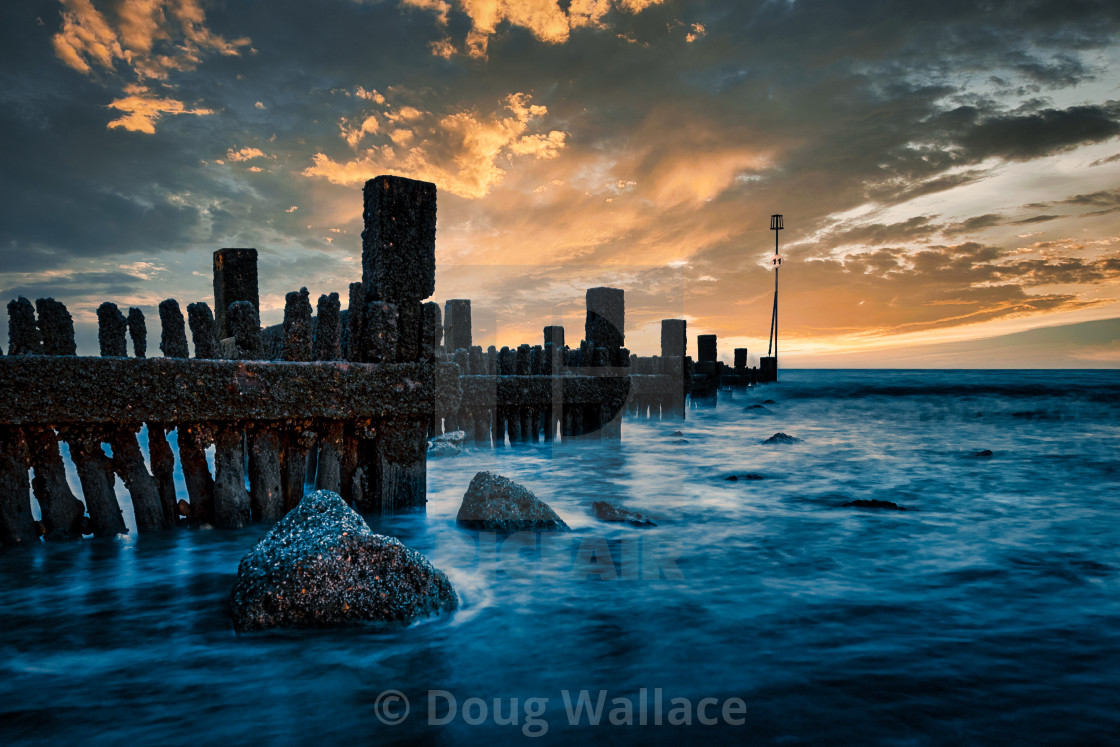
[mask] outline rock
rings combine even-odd
[[[780,432],[761,442],[764,444],[791,444],[802,443],[802,439],[791,436],[781,432]]]
[[[453,456],[462,453],[466,437],[465,431],[460,430],[450,432],[428,439],[427,448],[427,453],[429,457],[434,457]]]
[[[678,431],[675,431],[670,435],[675,436],[683,436],[683,434],[681,431],[677,430]]]
[[[770,399],[765,399],[762,404],[767,405],[773,405],[777,403],[774,400]]]
[[[457,609],[457,597],[447,577],[418,553],[393,538],[374,534],[360,517],[334,492],[322,490],[309,494],[242,558],[231,598],[231,611],[236,631],[250,631],[277,627],[300,628],[374,623],[408,623],[416,619]]]
[[[744,411],[751,414],[765,415],[772,414],[772,411],[768,408],[760,404],[753,404],[744,408]]]
[[[876,509],[888,509],[893,510],[906,511],[906,508],[889,501],[874,499],[858,499],[841,504],[841,507],[854,507]]]
[[[755,473],[746,473],[744,474],[734,474],[730,475],[725,478],[728,481],[749,480],[747,481],[761,480],[765,479],[763,476]]]
[[[657,525],[642,514],[605,501],[595,501],[592,505],[594,515],[602,521],[624,523],[641,527],[652,527]]]
[[[993,456],[993,452],[987,449],[982,450],[973,452],[970,456],[974,458],[989,458]]]
[[[520,484],[491,472],[484,471],[476,473],[465,494],[457,516],[458,523],[466,528],[507,533],[522,531],[570,531],[569,527],[549,506]]]

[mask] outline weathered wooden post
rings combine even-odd
[[[249,495],[249,513],[252,520],[269,523],[277,521],[284,515],[280,446],[280,438],[275,423],[258,422],[246,433],[245,443],[247,447],[250,490]],[[247,348],[255,344],[248,340],[259,325],[254,320],[253,298],[257,297],[257,287],[246,287],[247,282],[256,282],[255,254],[252,258],[252,271],[245,270],[246,259],[244,253],[228,257],[234,265],[242,263],[238,292],[249,297],[240,301],[241,316],[230,327],[231,335],[235,341],[232,346],[236,353],[238,335]],[[210,317],[208,306],[201,303],[191,305],[188,311],[193,311],[196,306],[200,335],[207,340],[205,347],[208,353],[216,353],[205,357],[222,357],[217,337],[217,322]],[[219,287],[235,274],[231,271],[227,277],[225,257],[222,264],[222,277],[218,277],[216,260],[215,288]],[[196,336],[196,357],[200,357],[198,340]],[[192,331],[195,324],[195,317],[193,313],[191,319]]]
[[[22,429],[18,427],[0,426],[0,544],[7,546],[31,544],[38,541],[39,534],[32,516],[30,488],[28,478],[28,453],[26,440]]]
[[[444,334],[441,308],[437,302],[425,302],[422,308],[423,321],[422,326],[421,360],[434,364],[441,358],[441,346]],[[442,413],[434,409],[428,420],[427,430],[429,437],[439,435]]]
[[[492,399],[489,406],[484,403],[479,403],[472,407],[470,420],[464,425],[473,431],[472,438],[475,443],[485,446],[490,446],[490,426],[492,418]],[[473,375],[488,375],[488,359],[481,346],[471,345],[468,358],[470,370]]]
[[[674,382],[671,396],[663,404],[661,412],[664,419],[683,419],[685,414],[686,379],[685,372],[685,361],[687,353],[687,321],[682,319],[663,319],[661,329],[661,356],[664,372],[673,378]]]
[[[189,522],[196,525],[213,523],[214,484],[204,452],[213,439],[212,429],[196,423],[178,424],[176,431],[179,454],[190,506],[183,511],[189,511]],[[196,359],[217,359],[222,357],[217,337],[216,324],[208,305],[203,302],[188,304],[188,314]],[[178,343],[168,342],[169,347],[176,349]],[[161,304],[161,319],[164,312]],[[168,327],[165,321],[164,330]]]
[[[222,344],[224,348],[228,348],[228,358],[238,360],[259,360],[263,358],[263,347],[258,309],[250,301],[236,301],[226,311],[226,317],[232,337],[223,339]],[[227,357],[227,350],[223,348],[223,358]]]
[[[108,429],[108,438],[113,454],[111,461],[112,468],[124,483],[131,497],[138,533],[151,532],[169,528],[177,519],[178,515],[174,497],[173,481],[168,506],[161,496],[158,483],[146,466],[136,435],[137,426],[119,426]],[[100,350],[102,357],[122,357],[127,354],[126,339],[127,322],[115,304],[105,302],[98,309]],[[161,317],[164,321],[164,341],[166,348],[186,352],[185,330],[181,313],[176,302],[169,299],[160,304]],[[149,428],[149,448],[151,444],[153,428]],[[153,469],[159,460],[153,460]],[[173,340],[169,336],[178,336]]]
[[[187,496],[190,502],[190,523],[197,525],[214,523],[214,479],[206,462],[206,449],[214,440],[214,429],[203,423],[182,423],[176,429],[176,438],[179,444],[179,464],[183,466],[183,479],[187,486]],[[188,358],[186,329],[183,323],[183,313],[179,309],[178,301],[169,298],[159,304],[160,336],[159,349],[168,358]],[[195,358],[213,354],[213,350],[209,344],[205,328],[200,325],[196,335],[192,326],[195,343]],[[197,308],[193,317],[199,323],[205,315],[201,308]]]
[[[505,434],[508,433],[510,446],[521,441],[521,434],[520,419],[517,413],[517,407],[510,405],[500,405],[501,419],[504,423],[504,427],[500,429],[502,433],[502,438],[497,445],[504,445]],[[508,376],[515,375],[517,370],[516,351],[504,345],[498,355],[499,376]]]
[[[193,340],[196,359],[218,359],[222,358],[218,338],[215,320],[210,308],[205,302],[190,303],[187,308],[189,325]]]
[[[310,429],[311,424],[296,422],[287,430],[283,439],[283,454],[281,459],[284,513],[292,510],[303,497],[306,481],[308,453],[314,439],[314,433]],[[283,360],[293,362],[305,362],[311,360],[313,346],[312,323],[312,312],[307,289],[302,287],[298,292],[289,292],[286,297],[283,325]]]
[[[344,429],[341,468],[342,497],[361,512],[370,510],[368,498],[370,478],[366,438],[372,432],[357,419],[346,422]],[[362,282],[353,282],[349,284],[346,345],[344,350],[347,360],[358,362],[365,360],[365,294]]]
[[[81,526],[85,509],[68,485],[55,430],[49,426],[33,426],[25,429],[34,475],[32,486],[41,510],[41,516],[47,539],[78,539],[81,535]],[[17,336],[28,341],[41,340],[38,352],[48,355],[75,355],[73,320],[63,304],[49,298],[36,300],[38,332],[34,336],[27,329],[17,330]],[[10,319],[10,326],[24,325],[30,304],[21,298],[17,312],[21,318]],[[30,343],[22,347],[32,353]],[[11,349],[20,347],[13,341]]]
[[[317,322],[315,327],[313,359],[321,361],[333,361],[342,359],[341,347],[340,300],[337,293],[333,292],[328,295],[320,295],[317,302]]]
[[[157,423],[147,423],[148,447],[151,472],[162,514],[158,528],[165,528],[178,523],[178,511],[174,481],[174,455],[166,439],[164,427]],[[141,310],[133,307],[127,320],[114,303],[105,302],[98,308],[99,334],[99,346],[102,357],[127,357],[126,331],[133,332],[134,348],[137,338],[134,330],[143,330],[142,335],[146,339],[146,327]],[[152,486],[138,471],[134,477],[138,482],[137,487],[142,493],[141,502],[151,499],[146,491]],[[85,458],[100,461],[91,445],[87,443],[80,450]],[[92,472],[96,483],[97,467],[89,465],[79,465],[79,472],[85,466],[87,472]],[[94,487],[94,494],[99,495],[105,487],[97,483]],[[90,504],[90,492],[83,481],[83,490]],[[148,510],[148,506],[137,507],[134,496],[134,506],[138,511]],[[110,438],[127,439],[125,434],[115,434]],[[125,470],[136,471],[135,465],[122,466]],[[109,516],[110,525],[115,524],[115,517]],[[94,525],[105,522],[94,521]],[[99,444],[95,451],[101,451]],[[111,495],[111,481],[108,487]],[[93,516],[93,511],[91,506],[91,521]],[[138,531],[140,519],[138,515]]]
[[[695,366],[696,378],[693,383],[693,397],[715,396],[719,389],[722,370],[722,364],[718,361],[717,350],[717,336],[713,334],[697,336],[698,359]]]
[[[397,362],[419,361],[423,332],[422,302],[435,292],[436,186],[431,183],[390,176],[379,176],[367,182],[364,189],[363,282],[367,304],[379,301],[396,306],[398,326]],[[422,508],[426,502],[426,419],[390,418],[382,423],[375,440],[373,465],[375,470],[378,509],[383,513]]]
[[[98,338],[101,357],[127,357],[126,335],[127,327],[127,321],[116,305],[110,302],[103,302],[97,310],[98,324]]]
[[[516,416],[519,421],[520,442],[536,443],[535,413],[530,405],[524,405],[517,409]],[[520,344],[516,351],[516,374],[520,376],[527,376],[532,375],[532,359],[531,346],[527,344]]]
[[[95,536],[114,536],[127,531],[114,491],[112,467],[101,446],[104,435],[102,429],[91,427],[65,427],[60,430],[60,434],[66,440],[77,471],[90,521],[91,528]],[[113,304],[104,304],[98,309],[99,325],[99,339],[102,351],[106,351],[106,341],[101,329],[103,317],[114,317],[107,322],[111,326],[118,322],[119,312]],[[115,347],[115,342],[109,342],[109,347]],[[123,346],[123,329],[120,340]]]
[[[164,356],[170,358],[189,358],[189,353],[183,316],[177,301],[173,299],[164,299],[158,307],[161,323],[161,338],[160,349]]]
[[[46,355],[65,356],[72,356],[76,354],[76,349],[73,320],[65,305],[51,298],[36,299],[36,310],[38,317],[38,326],[42,344],[42,353]]]
[[[445,302],[444,324],[445,328],[445,348],[450,355],[459,349],[469,349],[472,345],[471,303],[469,299],[452,299]]]
[[[214,523],[219,528],[239,528],[249,525],[251,518],[250,499],[244,485],[244,475],[243,432],[234,423],[220,423],[216,426],[215,439]]]
[[[550,442],[554,440],[558,422],[563,422],[564,405],[562,383],[559,378],[563,370],[565,350],[564,333],[564,326],[550,325],[543,328],[543,336],[545,355],[545,368],[546,374],[552,377],[552,396],[550,404],[546,407],[545,416],[546,423],[544,436],[545,440]]]
[[[717,336],[713,334],[707,335],[698,335],[697,339],[698,355],[698,363],[715,363],[717,360]]]
[[[219,339],[223,339],[233,336],[227,315],[229,306],[238,301],[249,301],[259,314],[259,304],[257,262],[257,250],[252,248],[224,248],[213,252],[213,280],[216,320]]]
[[[598,370],[600,375],[610,375],[608,368],[628,366],[630,353],[625,350],[625,298],[623,289],[604,287],[596,287],[586,290],[585,340],[591,351],[591,364]],[[621,439],[621,411],[613,411],[605,407],[588,407],[585,418],[588,435],[597,438],[605,437],[615,439]],[[582,365],[587,365],[587,361],[581,360]]]
[[[341,467],[344,427],[342,421],[333,420],[321,424],[315,479],[316,488],[341,493]],[[317,324],[315,330],[314,359],[322,361],[339,360],[341,356],[340,300],[337,293],[319,296],[317,304]]]
[[[133,344],[134,356],[137,358],[146,358],[147,333],[145,318],[142,310],[136,307],[130,307],[127,320],[129,335]]]
[[[33,355],[42,353],[42,345],[39,330],[36,324],[35,309],[29,300],[23,297],[9,301],[7,306],[9,318],[9,355]]]

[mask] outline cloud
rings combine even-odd
[[[225,155],[226,159],[233,162],[241,162],[259,158],[268,158],[269,156],[259,149],[254,147],[243,147],[239,149],[230,148]]]
[[[1092,193],[1075,195],[1062,201],[1063,203],[1083,206],[1096,207],[1107,207],[1120,206],[1120,188],[1117,189],[1096,191]]]
[[[547,107],[532,104],[529,94],[514,93],[506,96],[498,110],[485,114],[475,109],[459,110],[446,113],[425,112],[409,104],[383,113],[386,119],[399,125],[377,143],[369,144],[355,159],[339,162],[321,151],[312,157],[313,164],[302,172],[303,176],[324,178],[335,184],[357,185],[380,173],[390,173],[437,182],[441,188],[465,198],[483,198],[504,178],[515,157],[549,159],[557,157],[566,145],[566,134],[560,130],[537,131],[547,112]],[[369,135],[376,135],[381,128],[364,124],[375,119],[372,115],[365,118],[360,128],[351,127],[346,119],[341,127],[343,139],[354,149]]]
[[[108,107],[122,112],[121,116],[110,121],[107,125],[108,129],[122,128],[129,131],[154,134],[156,124],[163,116],[189,114],[198,116],[213,114],[213,110],[202,108],[188,108],[182,101],[168,97],[160,97],[141,85],[130,85],[125,88],[126,96],[111,101]]]
[[[429,46],[434,56],[449,60],[458,52],[452,40],[449,37],[431,42]]]
[[[964,150],[970,159],[978,161],[992,156],[1012,160],[1022,160],[1040,157],[1088,143],[1101,142],[1120,134],[1120,104],[1073,106],[1063,110],[1049,108],[1027,115],[1001,114],[982,116],[974,107],[962,107],[946,113],[942,118],[948,123],[958,123],[955,140]]]
[[[528,30],[537,40],[551,44],[561,44],[568,41],[572,31],[582,28],[607,28],[606,17],[613,10],[636,14],[649,7],[661,4],[664,0],[571,0],[564,2],[551,0],[401,0],[401,5],[435,12],[440,26],[448,26],[452,8],[469,17],[472,26],[465,37],[465,52],[472,58],[483,59],[487,57],[489,42],[503,24]],[[432,43],[432,52],[438,56],[448,58],[455,53],[454,43],[448,38]],[[704,28],[699,24],[693,24],[700,27],[701,36]]]
[[[686,314],[707,332],[766,337],[772,279],[758,261],[774,247],[768,214],[785,212],[790,306],[782,311],[791,340],[891,332],[912,323],[942,329],[1018,314],[1051,315],[1120,297],[1120,289],[1102,258],[1117,246],[1091,242],[1120,235],[1120,216],[1087,216],[1120,208],[1114,198],[1115,52],[1120,6],[1106,3],[880,4],[843,0],[673,2],[452,0],[184,4],[173,0],[69,0],[38,29],[11,3],[0,11],[10,70],[0,88],[0,126],[8,139],[0,170],[0,282],[18,268],[82,269],[89,260],[121,254],[167,258],[170,272],[150,279],[152,293],[178,294],[177,280],[201,272],[196,294],[207,294],[208,256],[215,246],[261,246],[263,286],[282,303],[283,292],[313,276],[339,292],[354,278],[363,180],[382,172],[434,180],[440,189],[439,294],[467,293],[479,309],[499,307],[519,287],[517,313],[534,339],[553,302],[578,315],[583,284],[626,286],[632,319]],[[539,286],[516,267],[491,285],[484,270],[464,287],[462,267],[513,262],[543,267]],[[936,248],[966,244],[966,238],[997,253],[989,259]],[[657,350],[654,337],[634,349]],[[512,104],[510,91],[533,97]]]
[[[138,79],[165,79],[170,71],[195,69],[203,54],[211,50],[226,55],[238,55],[240,48],[251,44],[247,37],[230,41],[210,31],[205,24],[205,14],[197,0],[125,0],[115,6],[115,17],[106,15],[95,8],[91,0],[60,0],[63,6],[61,29],[52,39],[56,54],[66,64],[82,73],[91,74],[93,65],[115,72],[118,61],[132,69]]]
[[[187,108],[179,98],[153,92],[152,83],[158,81],[168,90],[175,90],[168,82],[171,73],[194,70],[206,54],[212,52],[233,56],[250,43],[248,37],[229,41],[207,29],[205,14],[197,0],[124,0],[114,5],[110,14],[99,11],[90,0],[62,0],[61,29],[52,37],[52,44],[57,58],[81,74],[92,75],[97,68],[119,82],[125,94],[108,105],[126,113],[106,125],[110,129],[121,128],[131,131],[152,134],[158,121],[165,116],[214,114],[213,110],[201,107]]]

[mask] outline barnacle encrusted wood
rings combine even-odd
[[[391,418],[428,416],[432,411],[435,388],[434,365],[417,363],[389,364],[362,364],[331,362],[258,362],[159,358],[139,359],[56,356],[4,356],[0,358],[0,379],[7,383],[0,390],[0,423],[56,425],[86,423],[137,424],[150,421],[165,423],[215,421],[311,419],[342,420],[358,417]]]

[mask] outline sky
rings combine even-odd
[[[628,348],[640,354],[657,354],[661,318],[687,318],[691,355],[697,334],[718,334],[721,358],[747,346],[752,362],[767,348],[774,284],[770,214],[782,213],[779,329],[782,366],[943,366],[945,349],[966,351],[973,366],[1030,366],[1016,342],[1025,331],[1052,329],[1052,366],[1120,366],[1120,325],[1120,285],[1120,5],[1113,0],[881,2],[873,0],[203,0],[20,0],[0,5],[0,297],[55,297],[68,305],[77,324],[80,354],[97,354],[95,309],[102,301],[143,308],[158,343],[158,301],[212,301],[211,253],[222,246],[258,248],[263,323],[280,322],[285,293],[306,285],[314,298],[361,278],[361,185],[379,173],[434,181],[438,188],[436,300],[472,298],[476,345],[540,343],[542,326],[559,323],[577,340],[582,333],[585,288],[606,285],[626,290]]]

